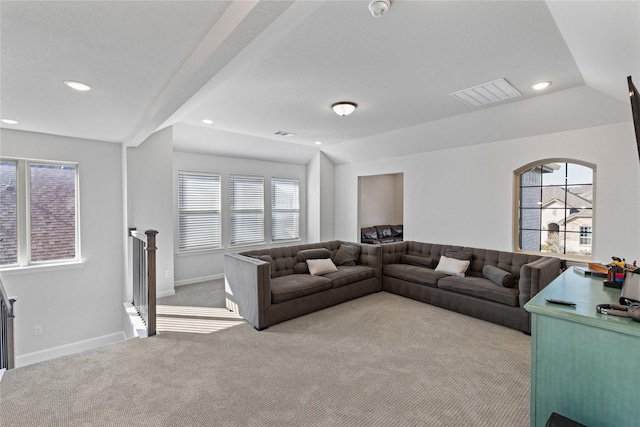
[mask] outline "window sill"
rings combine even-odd
[[[84,261],[72,261],[70,262],[65,262],[48,264],[28,265],[30,266],[14,267],[0,268],[0,275],[5,276],[10,276],[24,274],[40,273],[60,270],[82,268],[84,267],[85,263]]]
[[[261,249],[265,247],[271,247],[286,246],[297,243],[301,243],[303,239],[297,239],[287,240],[283,240],[267,242],[263,242],[247,244],[230,245],[229,250],[238,252],[239,251],[253,250]]]
[[[545,257],[552,257],[567,261],[578,263],[583,263],[594,262],[593,256],[586,256],[570,255],[553,253],[539,252],[532,251],[514,250],[514,253],[519,253],[523,254],[540,256]]]
[[[187,250],[177,252],[176,255],[178,257],[183,257],[196,255],[200,255],[212,253],[222,252],[226,249],[225,248],[221,246],[217,247],[203,249]]]
[[[272,241],[271,244],[273,246],[285,246],[290,245],[294,243],[300,243],[303,241],[299,238],[296,239]]]
[[[262,248],[268,245],[268,243],[264,241],[263,242],[259,242],[244,244],[240,244],[230,245],[228,249],[231,251],[241,251],[250,250],[253,248],[257,249]]]

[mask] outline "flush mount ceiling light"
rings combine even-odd
[[[390,0],[372,0],[369,5],[369,9],[372,15],[377,18],[382,16],[388,9],[390,6]]]
[[[20,123],[18,121],[11,119],[0,119],[1,122],[3,123],[12,125]]]
[[[532,88],[532,89],[537,90],[542,90],[548,87],[551,83],[547,81],[543,82],[541,82],[533,85]]]
[[[322,145],[322,141],[315,141],[314,144],[317,145]]]
[[[347,116],[351,114],[355,111],[355,110],[358,105],[352,102],[337,102],[332,105],[332,108],[334,112],[338,115],[343,116]]]
[[[65,82],[64,80],[64,84],[73,89],[79,91],[88,91],[92,90],[92,87],[86,84],[81,82],[75,81],[66,80]]]
[[[212,124],[213,122],[213,120],[208,119],[204,119],[201,121],[205,124]]]
[[[276,132],[273,134],[285,137],[293,137],[297,135],[296,133],[280,130]]]

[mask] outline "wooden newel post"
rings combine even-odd
[[[14,328],[13,324],[15,316],[13,305],[17,301],[17,297],[9,297],[10,308],[9,313],[7,320],[7,336],[8,348],[7,369],[11,369],[15,368],[15,363],[14,340]]]
[[[156,249],[157,251],[156,242],[156,236],[159,232],[155,230],[148,230],[144,232],[147,237],[147,271],[148,293],[148,336],[156,335]]]

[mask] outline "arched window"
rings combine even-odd
[[[514,171],[516,192],[514,214],[516,219],[514,233],[515,251],[526,252],[536,252],[548,254],[560,254],[591,258],[593,251],[593,237],[595,232],[593,219],[594,199],[595,165],[564,159],[550,159],[529,164]]]

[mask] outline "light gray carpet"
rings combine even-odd
[[[178,286],[175,287],[175,295],[161,298],[158,298],[157,303],[159,305],[188,306],[207,307],[218,307],[222,308],[226,307],[224,285],[224,279],[218,279],[194,284]]]
[[[210,334],[165,332],[155,337],[113,344],[89,352],[65,357],[9,371],[0,383],[0,417],[3,426],[304,426],[528,426],[529,394],[530,339],[522,333],[397,296],[383,292],[371,295],[283,323],[258,333],[246,322]]]

